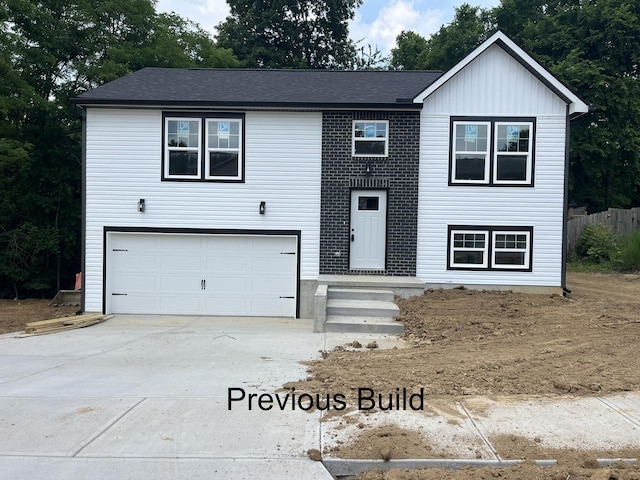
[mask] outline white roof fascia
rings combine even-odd
[[[497,31],[474,50],[417,96],[413,99],[414,103],[423,103],[425,99],[437,90],[479,56],[494,44],[496,44],[501,48],[511,55],[555,93],[568,103],[569,107],[569,114],[571,118],[577,117],[589,111],[589,106],[563,84],[553,75],[517,45],[501,31]]]

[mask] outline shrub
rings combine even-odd
[[[599,223],[587,225],[579,239],[577,245],[577,251],[580,256],[585,257],[590,261],[596,263],[601,263],[608,262],[619,256],[618,239],[616,235],[611,228]]]
[[[640,232],[636,232],[620,239],[619,246],[619,251],[615,258],[619,270],[640,270]]]

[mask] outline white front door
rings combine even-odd
[[[380,190],[353,190],[351,194],[350,239],[350,269],[369,270],[385,270],[386,240],[387,192]]]

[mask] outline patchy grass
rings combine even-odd
[[[567,271],[571,272],[584,273],[612,273],[616,271],[614,264],[611,262],[596,263],[585,260],[578,260],[580,259],[567,262]]]

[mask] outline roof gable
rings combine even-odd
[[[414,98],[414,102],[422,104],[426,98],[430,96],[481,55],[494,45],[500,47],[532,74],[549,89],[569,105],[569,115],[573,118],[588,112],[588,105],[584,102],[541,65],[519,47],[503,33],[498,31],[448,71],[432,83],[423,91]]]

